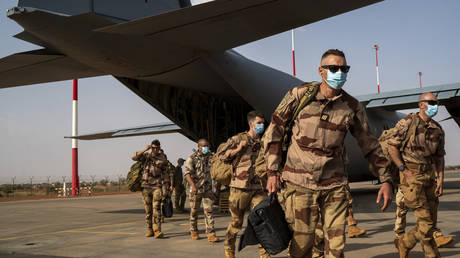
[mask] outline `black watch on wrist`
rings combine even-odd
[[[399,167],[399,171],[402,172],[407,169],[406,165],[404,164]]]

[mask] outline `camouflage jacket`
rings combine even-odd
[[[346,155],[344,151],[344,138],[349,131],[356,139],[365,157],[378,169],[379,177],[382,182],[391,178],[386,169],[389,163],[383,154],[379,143],[369,130],[368,120],[363,106],[354,98],[342,90],[341,94],[329,100],[319,91],[309,104],[300,111],[293,124],[291,142],[289,146],[285,165],[282,169],[282,175],[283,179],[297,185],[315,190],[331,189],[348,183],[346,168]],[[310,84],[306,83],[289,91],[272,115],[271,123],[265,135],[265,156],[269,176],[281,170],[280,165],[282,157],[281,146],[285,128]]]
[[[185,166],[186,171],[184,175],[189,174],[198,189],[198,193],[204,193],[212,191],[212,182],[210,172],[212,154],[203,154],[196,150],[186,161]]]
[[[147,165],[145,166],[144,171],[142,175],[142,182],[141,186],[144,188],[162,188],[163,184],[164,185],[169,188],[171,180],[168,166],[168,162],[165,158],[160,155],[156,155],[154,156],[150,153],[145,153],[138,155],[133,159],[136,161],[147,161]]]
[[[262,189],[261,181],[256,171],[256,166],[259,162],[257,161],[261,159],[264,166],[263,157],[263,147],[260,139],[254,139],[246,132],[231,137],[227,142],[225,146],[220,153],[216,154],[220,159],[228,162],[232,162],[236,159],[238,159],[236,164],[234,164],[234,175],[229,186],[237,188],[253,190]],[[243,140],[247,141],[247,146],[234,156],[230,156],[230,154],[239,144]]]
[[[407,145],[401,153],[402,157],[405,162],[420,164],[432,164],[432,157],[443,157],[446,153],[444,148],[445,142],[445,135],[441,126],[435,121],[431,119],[430,121],[426,122],[422,119],[418,119],[419,122],[416,128],[415,136],[407,142]],[[412,116],[409,115],[398,122],[395,127],[396,131],[394,137],[389,140],[388,144],[392,145],[399,148],[402,142],[404,141],[412,120]]]

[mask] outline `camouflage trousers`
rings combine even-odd
[[[145,219],[147,228],[151,228],[155,231],[161,231],[161,210],[162,190],[159,188],[143,188],[142,195],[145,210],[146,216],[145,214]],[[153,216],[153,222],[152,219],[152,214]]]
[[[227,228],[224,246],[225,250],[235,253],[235,246],[236,238],[238,233],[242,228],[244,220],[244,216],[245,212],[248,208],[252,209],[262,201],[266,197],[266,193],[262,190],[244,190],[232,187],[230,189],[229,201],[230,211],[232,218],[231,222]],[[265,255],[266,251],[259,244],[259,255]]]
[[[435,217],[437,202],[437,198],[435,195],[436,184],[434,179],[432,173],[420,173],[416,172],[413,177],[407,178],[401,173],[400,177],[401,181],[400,187],[402,195],[400,193],[399,198],[404,200],[397,206],[414,210],[414,214],[417,222],[416,226],[404,234],[401,240],[406,248],[411,249],[415,246],[417,242],[421,243],[426,258],[427,257],[439,257],[439,253],[433,238],[433,232],[435,224],[434,219],[438,219]],[[402,218],[398,223],[402,224]],[[396,219],[400,218],[399,213]]]
[[[408,208],[404,204],[404,195],[400,187],[396,194],[396,215],[394,231],[396,236],[400,235],[405,233],[406,223],[406,216],[408,212]],[[440,235],[442,235],[441,230],[437,226],[437,219],[439,202],[439,198],[436,197],[434,202],[430,203],[431,204],[430,209],[431,207],[430,214],[432,215],[433,227],[433,237]]]
[[[204,216],[207,236],[215,234],[214,226],[214,222],[213,211],[212,205],[215,197],[211,191],[209,191],[204,193],[190,194],[190,210],[191,208],[190,215],[190,232],[198,232],[198,226],[197,228],[198,220],[198,214],[202,202],[203,204]]]
[[[315,232],[324,236],[324,251],[325,257],[343,257],[343,251],[345,244],[345,227],[346,215],[349,204],[349,193],[346,186],[342,186],[327,190],[313,190],[298,186],[293,185],[288,183],[280,194],[285,206],[285,213],[287,222],[289,223],[294,233],[289,248],[289,256],[294,258],[301,257],[312,257],[315,240]],[[318,233],[318,223],[322,224],[322,232]]]
[[[175,206],[176,210],[184,210],[185,203],[186,197],[185,187],[182,185],[178,185],[175,189]]]
[[[320,218],[315,229],[315,237],[312,257],[317,258],[325,257],[324,256],[324,237],[323,226]],[[351,195],[351,191],[348,185],[347,184],[348,196],[347,218],[347,222],[348,226],[353,226],[357,225],[357,223],[353,215],[353,200]]]

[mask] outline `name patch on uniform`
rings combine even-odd
[[[320,120],[323,121],[327,122],[329,118],[329,115],[327,114],[321,114]]]

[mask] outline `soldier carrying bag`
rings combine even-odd
[[[226,143],[221,143],[211,161],[211,167],[210,169],[211,179],[221,184],[226,186],[230,184],[236,166],[239,162],[241,158],[241,154],[234,158],[232,162],[228,162],[224,161],[219,158],[219,154],[227,147]],[[240,134],[241,138],[246,138],[242,140],[248,141],[248,137],[244,134]]]
[[[241,251],[245,246],[250,245],[261,244],[264,249],[271,255],[275,255],[283,251],[288,247],[293,234],[289,227],[285,217],[284,211],[278,201],[276,192],[267,197],[254,208],[248,216],[247,220],[248,220],[246,228],[240,239],[238,251]]]
[[[144,168],[147,162],[144,160],[143,160],[135,162],[131,167],[130,170],[127,175],[126,180],[127,185],[129,190],[133,192],[140,191],[142,191],[141,182],[142,184],[142,174],[144,170]]]

